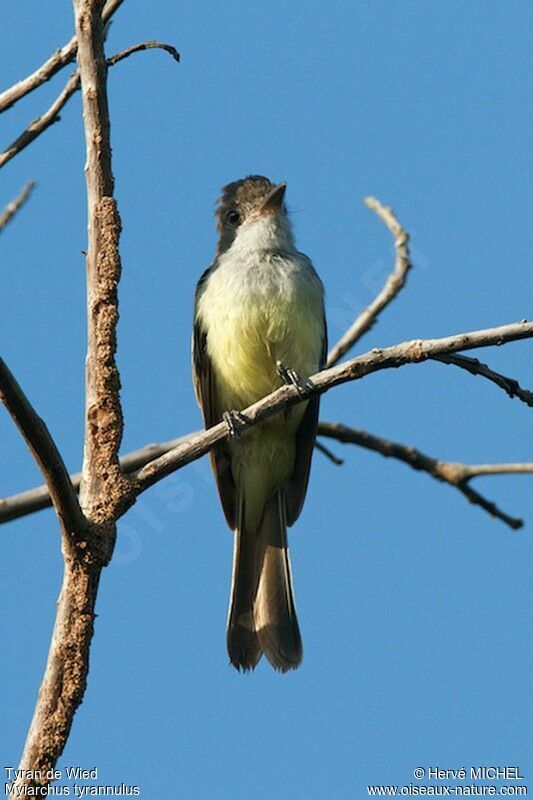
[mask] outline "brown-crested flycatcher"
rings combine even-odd
[[[296,249],[284,202],[286,183],[274,184],[262,176],[251,176],[225,186],[216,211],[219,238],[215,260],[199,281],[196,293],[193,344],[193,363],[196,393],[207,428],[225,419],[233,429],[239,412],[288,381],[296,384],[324,366],[327,346],[322,284],[309,259]],[[235,531],[232,586],[226,639],[231,662],[237,669],[254,669],[263,652],[274,668],[284,671],[298,667],[302,658],[302,646],[294,602],[286,530],[300,515],[306,491],[318,420],[319,398],[314,396],[229,439],[211,453],[211,461],[228,526]]]

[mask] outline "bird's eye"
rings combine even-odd
[[[240,220],[240,216],[238,212],[234,210],[233,210],[229,212],[228,213],[226,217],[226,222],[235,225],[239,224]]]

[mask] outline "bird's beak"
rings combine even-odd
[[[281,209],[285,192],[287,185],[284,181],[275,186],[257,211],[260,215],[272,210],[276,211]]]

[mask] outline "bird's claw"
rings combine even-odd
[[[224,411],[222,417],[228,429],[229,435],[231,439],[239,439],[241,432],[241,428],[247,423],[247,419],[241,412],[234,410]]]
[[[293,369],[285,365],[280,361],[276,361],[276,371],[279,377],[283,380],[285,384],[290,385],[295,387],[300,395],[305,396],[305,385],[297,372]]]

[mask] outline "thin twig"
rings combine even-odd
[[[40,116],[33,120],[21,134],[0,155],[0,169],[45,131],[49,127],[60,120],[60,112],[72,96],[80,87],[80,74],[78,69],[72,73],[65,86],[49,108]],[[179,61],[179,53],[170,45],[153,41],[135,45],[109,58],[106,62],[108,66],[112,66],[134,53],[149,49],[157,48],[168,52],[175,60]]]
[[[315,445],[316,449],[320,451],[324,455],[334,464],[337,466],[341,466],[344,464],[344,460],[338,457],[328,448],[320,441],[316,440]]]
[[[8,146],[4,152],[0,153],[0,169],[32,142],[51,125],[60,120],[60,112],[70,97],[76,92],[79,87],[79,72],[75,71],[70,77],[62,91],[47,110],[40,116],[33,120],[21,134]]]
[[[64,532],[69,535],[85,526],[85,521],[75,491],[72,486],[68,472],[56,445],[45,424],[36,412],[4,361],[0,357],[0,398],[21,433],[44,477],[52,501]]]
[[[327,362],[328,367],[335,365],[353,346],[362,336],[372,328],[381,312],[396,296],[405,284],[408,272],[411,267],[408,245],[409,238],[408,234],[398,221],[391,208],[382,205],[376,198],[368,197],[365,200],[366,205],[377,214],[389,230],[394,238],[395,248],[395,262],[393,271],[388,277],[382,289],[369,306],[361,312],[352,325],[331,349],[328,355]]]
[[[74,35],[69,41],[55,52],[33,73],[10,87],[0,94],[0,113],[13,106],[16,102],[48,81],[64,67],[75,59],[77,50],[77,39]],[[106,24],[125,0],[108,0],[102,12],[102,20]]]
[[[529,406],[533,408],[533,392],[522,388],[516,380],[508,377],[496,372],[477,359],[458,354],[450,355],[445,355],[435,356],[433,360],[448,364],[457,366],[467,371],[474,376],[479,375],[489,380],[504,390],[510,398],[516,397]]]
[[[180,55],[176,48],[168,44],[153,40],[147,41],[133,45],[107,59],[107,65],[112,66],[136,52],[144,51],[148,49],[161,49],[170,54],[175,61],[180,62]]]
[[[3,212],[0,215],[0,233],[4,229],[22,206],[26,203],[36,185],[34,181],[29,181],[23,188],[17,197],[7,205]]]
[[[523,519],[509,516],[468,484],[471,479],[478,476],[509,474],[533,474],[533,463],[522,463],[471,465],[453,462],[441,461],[425,454],[414,448],[373,435],[363,430],[351,428],[341,424],[322,422],[319,426],[318,433],[340,442],[354,444],[379,453],[386,457],[392,457],[405,463],[414,469],[426,472],[436,479],[455,487],[472,503],[478,505],[494,517],[498,518],[511,528],[516,530],[523,526]]]

